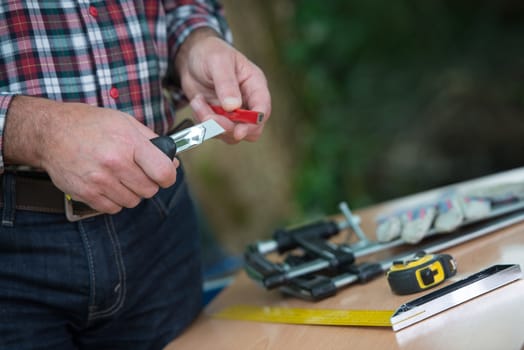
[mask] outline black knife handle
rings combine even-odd
[[[156,146],[172,160],[173,160],[177,152],[177,147],[173,139],[168,136],[160,136],[149,140]]]

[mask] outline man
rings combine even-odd
[[[0,166],[2,173],[0,207],[3,222],[0,228],[0,349],[159,349],[183,331],[201,309],[201,283],[196,220],[179,161],[172,161],[151,143],[150,139],[170,131],[175,125],[173,99],[177,104],[187,97],[198,121],[214,118],[227,132],[220,137],[227,143],[258,140],[264,125],[236,124],[212,112],[208,104],[218,104],[227,110],[243,107],[263,112],[267,121],[270,113],[270,97],[262,71],[226,42],[227,32],[219,5],[213,1],[80,1],[3,1],[0,7],[0,129],[2,136]],[[77,213],[83,220],[71,223],[65,217],[64,194],[83,204]],[[104,215],[91,216],[95,211]]]

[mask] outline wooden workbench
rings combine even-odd
[[[315,303],[284,297],[277,291],[269,292],[256,284],[242,272],[235,279],[234,283],[223,291],[206,309],[193,325],[180,337],[167,346],[166,350],[183,349],[211,349],[216,350],[229,349],[283,349],[287,350],[328,349],[495,349],[521,349],[524,344],[524,280],[519,280],[397,332],[387,327],[354,327],[275,324],[216,319],[211,317],[213,313],[229,306],[241,304],[316,308],[393,310],[402,304],[424,294],[401,296],[392,294],[385,278],[378,278],[366,284],[349,286],[331,298]],[[457,260],[458,272],[447,284],[466,277],[494,264],[519,264],[524,268],[524,221],[445,250]],[[378,210],[383,210],[382,205],[359,212],[365,229],[369,225]]]

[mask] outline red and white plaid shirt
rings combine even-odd
[[[91,0],[9,0],[0,2],[0,136],[3,136],[7,110],[14,95],[26,95],[44,97],[59,101],[79,102],[121,110],[132,115],[159,134],[163,134],[173,128],[176,104],[185,100],[182,92],[169,83],[171,69],[177,49],[192,31],[200,27],[211,27],[230,41],[230,34],[222,14],[221,6],[214,0],[166,0],[162,1],[134,0]],[[2,143],[0,138],[0,174],[3,170]]]

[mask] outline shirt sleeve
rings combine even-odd
[[[3,147],[4,133],[5,129],[6,119],[8,108],[15,94],[4,93],[0,93],[0,174],[4,172],[4,164]]]
[[[166,1],[167,30],[170,62],[172,64],[177,53],[181,45],[193,31],[199,28],[205,27],[213,29],[225,40],[230,43],[233,41],[231,32],[225,18],[222,5],[216,0],[184,0],[180,1]],[[176,106],[183,106],[187,101],[179,85],[178,78],[169,76],[168,93]]]

